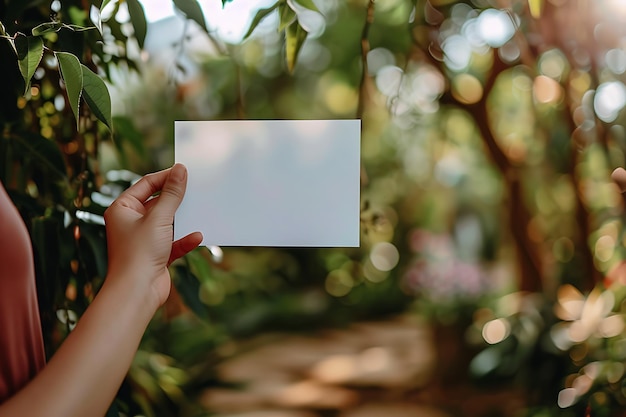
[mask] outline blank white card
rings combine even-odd
[[[176,239],[194,231],[201,231],[204,236],[203,245],[242,246],[359,247],[360,217],[360,120],[239,120],[235,121],[175,121],[175,160],[187,166],[188,181],[186,194],[176,214],[174,227]]]

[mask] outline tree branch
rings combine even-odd
[[[519,167],[513,164],[498,143],[491,129],[487,105],[487,101],[500,74],[510,67],[500,59],[496,49],[492,50],[494,60],[491,70],[486,79],[483,86],[483,94],[478,102],[469,105],[459,102],[449,91],[440,100],[440,104],[447,104],[460,108],[465,108],[472,116],[478,129],[489,156],[500,172],[506,184],[509,195],[508,212],[511,232],[515,242],[518,255],[519,277],[519,290],[534,292],[542,290],[542,259],[537,247],[528,236],[528,227],[531,217],[524,200],[523,189]],[[426,60],[443,74],[447,72],[442,60],[438,60],[433,56],[432,52],[437,45],[432,44],[427,46],[420,45],[419,41],[412,32],[413,42],[421,57]],[[438,31],[437,27],[431,26],[431,30]],[[431,35],[430,39],[437,39]]]
[[[362,32],[360,40],[361,46],[361,55],[362,71],[359,89],[359,95],[357,111],[356,115],[357,119],[362,119],[365,106],[365,102],[368,96],[368,89],[367,85],[368,75],[368,71],[367,56],[370,50],[369,37],[369,31],[374,19],[375,0],[369,0],[368,3],[366,15],[366,20]]]

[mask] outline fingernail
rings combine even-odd
[[[185,179],[187,172],[185,166],[179,163],[178,163],[173,166],[170,176],[173,180],[178,181],[182,181]]]

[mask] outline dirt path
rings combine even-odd
[[[222,381],[236,385],[238,389],[212,388],[203,393],[201,403],[221,417],[419,417],[478,416],[503,407],[511,409],[511,413],[522,406],[517,395],[508,391],[480,393],[468,386],[447,384],[445,390],[437,383],[439,363],[437,352],[441,350],[434,344],[433,335],[428,326],[412,317],[403,317],[391,320],[355,324],[348,329],[326,331],[310,335],[269,335],[255,341],[257,347],[218,366],[218,373]]]

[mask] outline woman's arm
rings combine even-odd
[[[202,239],[201,233],[194,233],[172,243],[174,214],[182,200],[186,185],[186,169],[178,164],[170,169],[146,176],[122,194],[105,213],[109,259],[109,272],[99,293],[80,319],[77,325],[43,370],[18,393],[0,406],[0,417],[26,416],[39,417],[103,416],[108,408],[129,368],[142,336],[153,315],[166,299],[172,285],[167,267],[174,260],[198,246]],[[159,196],[151,198],[158,191]]]

